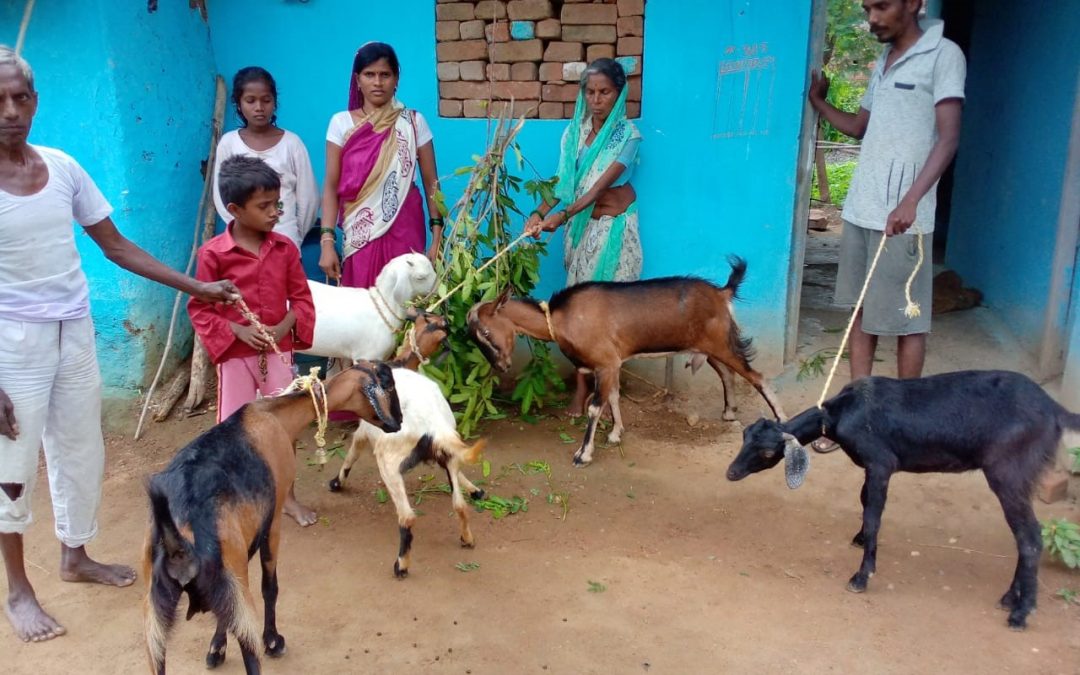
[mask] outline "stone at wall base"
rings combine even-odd
[[[1069,473],[1059,470],[1047,471],[1041,476],[1036,489],[1036,493],[1039,499],[1045,503],[1050,504],[1064,500],[1068,495]]]

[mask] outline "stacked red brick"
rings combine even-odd
[[[550,0],[436,0],[437,75],[439,82],[439,115],[446,117],[482,117],[500,114],[513,99],[512,115],[552,119],[571,118],[581,73],[589,62],[602,57],[618,58],[629,74],[628,115],[637,118],[640,114],[645,0],[563,0],[559,11]]]

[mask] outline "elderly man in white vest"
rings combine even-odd
[[[104,446],[101,428],[101,380],[96,359],[87,283],[75,244],[73,221],[77,221],[111,261],[132,272],[210,301],[232,302],[239,297],[231,282],[202,283],[162,264],[121,235],[110,218],[112,209],[83,167],[62,151],[27,143],[38,100],[30,66],[12,50],[0,44],[0,547],[7,572],[8,594],[3,608],[19,639],[40,642],[66,633],[65,628],[42,608],[26,574],[23,552],[23,534],[31,521],[31,506],[40,449],[45,451],[57,535],[61,542],[60,579],[127,587],[136,577],[129,566],[104,564],[89,558],[84,546],[96,535],[104,467]]]

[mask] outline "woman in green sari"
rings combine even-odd
[[[636,194],[630,182],[641,137],[636,127],[626,117],[627,81],[622,65],[612,59],[602,58],[593,62],[583,73],[574,116],[562,137],[555,202],[541,204],[527,219],[525,230],[534,237],[567,224],[564,251],[564,264],[567,271],[567,286],[588,281],[631,281],[639,278],[642,265],[642,251],[639,237]],[[584,375],[578,372],[577,389],[569,410],[572,415],[582,415],[586,391]]]

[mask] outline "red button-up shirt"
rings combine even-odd
[[[249,309],[269,328],[281,322],[291,308],[296,320],[292,331],[280,340],[278,347],[283,352],[311,347],[315,318],[312,297],[296,246],[284,236],[269,232],[256,255],[238,245],[231,235],[231,222],[225,232],[206,242],[198,251],[196,278],[207,282],[228,279],[236,285]],[[251,356],[259,353],[236,337],[230,327],[230,321],[244,325],[248,324],[235,306],[219,303],[210,304],[191,297],[188,303],[188,311],[194,328],[215,364],[234,358]]]

